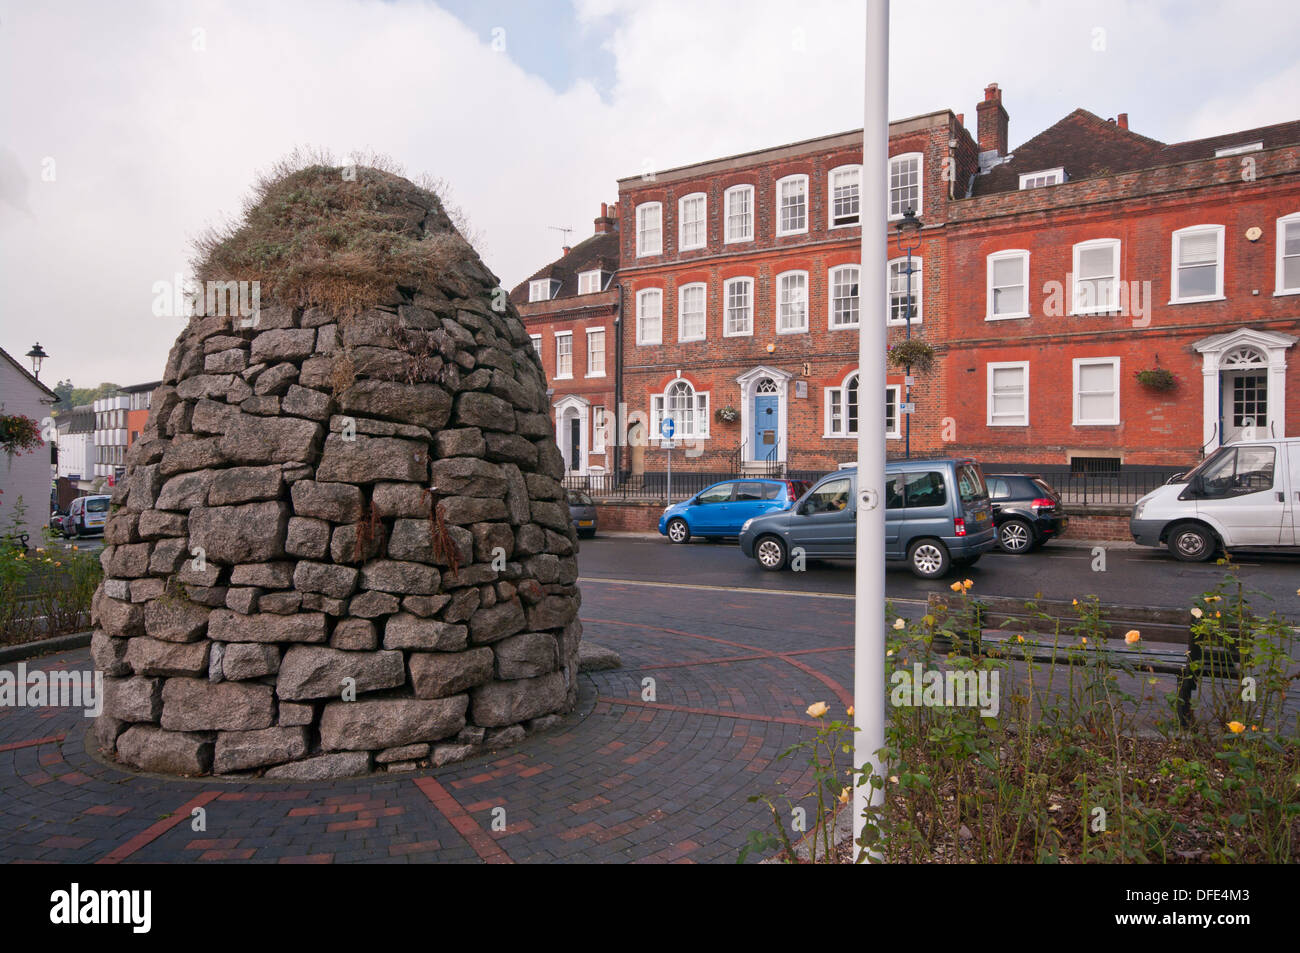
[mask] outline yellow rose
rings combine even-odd
[[[1079,600],[1075,599],[1071,601],[1073,606],[1077,606],[1078,605],[1078,601]]]
[[[839,802],[842,804],[847,804],[851,799],[851,789],[848,787],[844,787],[839,796]]]
[[[1022,643],[1025,641],[1024,636],[1019,634],[1017,634],[1016,638],[1017,642]]]
[[[968,578],[963,580],[961,585],[963,589],[967,590],[973,586],[973,581]]]
[[[1081,641],[1081,645],[1086,645],[1088,641],[1086,637],[1083,637]]]
[[[1234,734],[1239,734],[1245,730],[1245,726],[1241,723],[1237,721],[1232,721],[1227,724],[1227,728]]]
[[[1125,640],[1127,644],[1133,644],[1139,641],[1141,636],[1139,630],[1133,629],[1135,630],[1129,630],[1125,635]]]
[[[957,592],[962,591],[962,586],[960,582],[955,582],[950,585],[950,590]]]
[[[1203,612],[1199,607],[1194,607],[1190,610],[1192,616],[1197,619],[1203,618]]]
[[[854,706],[850,705],[846,710],[846,715],[851,718],[854,714]]]
[[[821,718],[828,710],[828,706],[823,702],[817,702],[807,708],[806,713],[810,716],[816,718]]]
[[[898,617],[893,624],[893,628],[896,630],[900,630],[904,629],[906,624],[904,619]]]

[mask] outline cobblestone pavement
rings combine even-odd
[[[812,732],[806,706],[825,700],[838,715],[851,700],[852,601],[739,591],[653,590],[594,581],[583,585],[584,637],[622,653],[623,668],[584,675],[579,707],[560,727],[511,749],[435,770],[317,783],[169,779],[135,774],[100,762],[85,750],[88,721],[79,710],[0,707],[0,861],[101,863],[249,861],[271,863],[402,862],[733,862],[751,830],[769,825],[763,806],[746,803],[750,794],[809,786],[802,766],[777,755]],[[88,649],[27,661],[28,668],[84,670],[90,666]],[[206,831],[193,830],[193,810],[205,811]],[[644,699],[647,679],[653,679],[653,701]]]

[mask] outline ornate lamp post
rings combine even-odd
[[[900,252],[906,253],[906,295],[905,308],[906,340],[911,339],[913,252],[920,247],[919,237],[922,225],[914,210],[909,207],[903,214],[902,219],[896,223],[897,241]],[[911,405],[911,367],[910,362],[905,369],[905,393],[904,404]],[[910,459],[910,413],[905,413],[905,458]],[[906,238],[907,244],[903,245]]]
[[[30,360],[32,367],[34,376],[39,380],[39,374],[43,361],[48,355],[37,341],[34,346],[25,356]]]

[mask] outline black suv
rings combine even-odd
[[[986,476],[1000,550],[1012,554],[1023,554],[1062,534],[1068,525],[1068,518],[1062,510],[1060,495],[1042,478],[1033,474],[995,474]]]

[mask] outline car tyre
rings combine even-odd
[[[671,542],[677,544],[683,544],[689,542],[691,535],[690,528],[684,519],[678,518],[674,518],[667,523],[666,530],[666,534]]]
[[[1181,561],[1194,562],[1203,562],[1212,558],[1217,550],[1217,541],[1212,533],[1204,527],[1194,524],[1183,524],[1173,528],[1168,535],[1167,545],[1171,553]]]
[[[1014,555],[1022,555],[1032,550],[1035,546],[1035,536],[1032,526],[1027,522],[1020,519],[1008,519],[998,527],[998,545],[1003,552]]]
[[[945,546],[936,539],[922,539],[912,544],[908,551],[908,563],[913,573],[920,578],[933,579],[942,577],[949,571],[951,564],[950,556]]]
[[[754,555],[757,562],[763,569],[774,572],[784,569],[788,558],[788,551],[786,545],[779,537],[772,535],[765,535],[756,541],[754,547]]]

